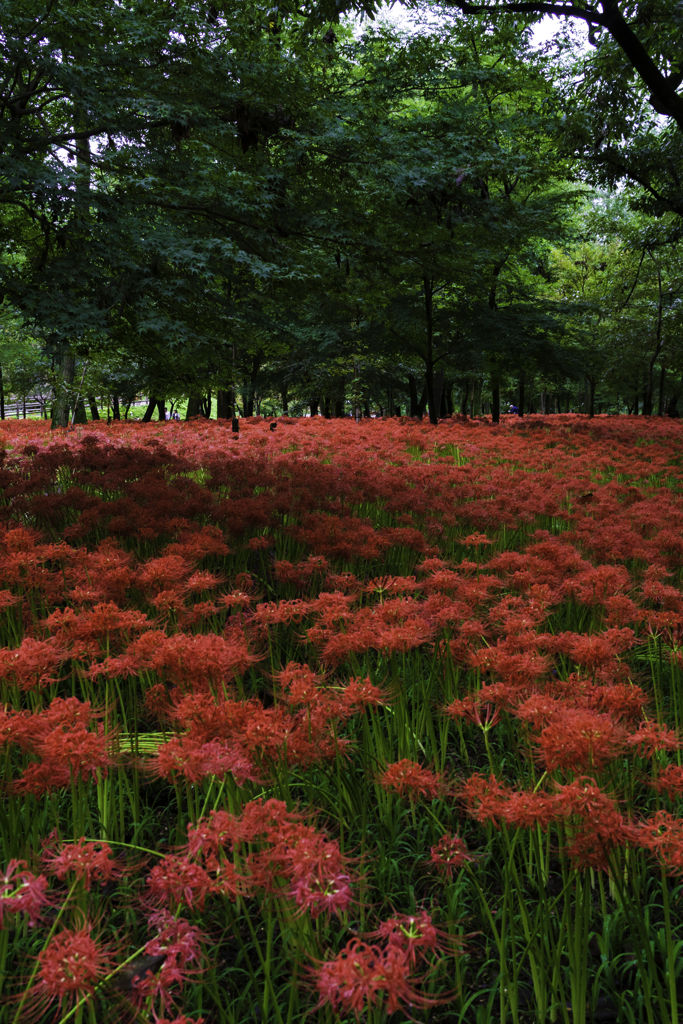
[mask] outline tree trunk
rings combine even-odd
[[[482,411],[481,406],[482,384],[481,378],[476,378],[474,386],[473,415],[480,416]]]
[[[161,422],[165,421],[165,414],[166,410],[165,403],[165,399],[161,399],[157,401],[158,415],[158,421]]]
[[[87,417],[84,398],[80,397],[76,403],[75,412],[73,422],[82,425],[87,423]]]
[[[663,364],[660,369],[659,389],[658,400],[658,416],[663,418],[665,405],[664,400],[664,394],[666,370]]]
[[[453,389],[455,385],[455,381],[450,381],[446,383],[445,391],[447,411],[448,415],[453,415],[454,411],[453,396]]]
[[[500,388],[499,381],[496,377],[492,384],[492,422],[499,425],[500,419]]]
[[[661,270],[658,268],[658,291],[659,297],[658,302],[656,332],[656,340],[655,349],[648,363],[644,392],[643,415],[651,416],[653,411],[654,401],[654,375],[655,365],[661,352],[663,345],[663,293],[661,277]]]
[[[417,390],[417,383],[414,375],[410,374],[408,376],[408,382],[410,401],[410,417],[419,417],[419,404]]]
[[[152,417],[154,411],[157,406],[157,399],[154,397],[150,397],[148,406],[142,418],[142,422],[146,423],[151,421]]]
[[[258,376],[263,362],[262,352],[260,350],[252,355],[252,364],[249,376],[249,385],[247,391],[244,395],[244,416],[254,416],[254,404],[257,387]]]
[[[201,414],[207,419],[211,419],[212,397],[210,390],[206,396],[202,398],[201,403]]]
[[[520,378],[519,383],[519,399],[518,414],[520,417],[524,417],[525,390],[525,383],[524,378]]]
[[[469,389],[469,379],[466,379],[465,383],[462,390],[461,401],[461,416],[467,416],[468,409]]]
[[[114,421],[120,421],[121,418],[120,413],[120,409],[119,398],[117,394],[113,394],[112,399],[112,417]]]
[[[70,394],[73,387],[75,372],[75,356],[70,353],[68,349],[64,348],[56,369],[55,396],[52,412],[52,421],[51,428],[68,427],[69,419],[69,408]]]
[[[433,320],[433,307],[434,281],[426,275],[423,277],[426,324],[425,380],[430,424],[434,425],[438,424],[438,417],[440,406],[440,395],[438,404],[435,397],[433,338],[434,325]]]
[[[186,420],[196,417],[200,417],[202,414],[202,400],[200,396],[191,395],[188,399],[186,414]]]
[[[310,409],[311,417],[317,417],[319,412],[319,402],[317,398],[310,401]]]
[[[92,395],[88,395],[88,403],[90,408],[92,421],[96,421],[100,420],[100,417],[96,399],[96,397]]]
[[[217,394],[217,419],[232,419],[233,415],[233,398],[231,390],[222,389],[218,389]]]
[[[589,380],[589,418],[593,418],[595,413],[595,392],[596,384],[595,379],[591,377]]]
[[[329,395],[325,395],[323,400],[324,404],[324,418],[329,420],[331,417],[331,404]]]
[[[653,391],[654,385],[653,378],[653,374],[651,370],[649,370],[644,391],[643,400],[643,416],[649,416],[652,414],[653,397]]]
[[[5,419],[5,403],[4,384],[2,372],[2,368],[0,365],[0,419],[3,420]]]
[[[288,417],[288,390],[287,385],[282,385],[281,390],[281,395],[283,410],[283,415]]]
[[[444,386],[444,370],[440,370],[435,372],[433,377],[434,399],[434,407],[438,418],[442,417],[442,402]]]
[[[335,418],[343,418],[345,411],[345,398],[342,394],[342,397],[335,399]]]

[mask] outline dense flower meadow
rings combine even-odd
[[[0,424],[0,662],[3,777],[0,810],[0,1021],[282,1024],[407,1018],[444,1024],[616,1021],[675,1024],[683,994],[683,761],[683,433],[676,421],[567,416],[426,424],[402,421],[249,420],[236,436],[220,422],[98,425],[50,433],[40,421]]]

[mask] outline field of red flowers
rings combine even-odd
[[[0,1020],[5,1024],[128,1021],[185,1024],[292,1024],[308,1019],[381,1022],[388,1014],[441,1024],[613,1021],[676,1024],[683,995],[683,772],[679,734],[683,723],[683,431],[675,421],[547,416],[487,423],[311,420],[243,421],[238,437],[218,422],[94,425],[51,434],[39,421],[0,424],[0,660],[3,787],[0,796]]]

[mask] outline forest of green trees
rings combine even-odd
[[[276,5],[239,0],[0,0],[1,98],[0,141],[0,415],[39,400],[55,426],[90,417],[159,416],[182,405],[183,415],[397,415],[498,414],[505,411],[674,414],[683,391],[683,266],[680,259],[683,189],[683,10],[674,0],[571,2],[409,2],[409,29],[374,0],[284,0]],[[543,44],[534,29],[543,19],[555,29]]]

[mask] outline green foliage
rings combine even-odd
[[[678,182],[681,136],[674,100],[663,95],[676,85],[680,13],[668,2],[620,9],[629,24],[621,36],[616,9],[568,12],[592,25],[589,53],[565,25],[544,49],[532,48],[531,27],[549,6],[517,3],[427,5],[412,35],[399,32],[387,22],[344,23],[343,12],[376,16],[375,0],[269,8],[255,3],[179,0],[170,7],[152,0],[55,0],[0,0],[0,40],[5,68],[0,127],[0,291],[31,339],[38,339],[62,388],[64,357],[97,364],[96,394],[184,397],[237,390],[243,412],[280,408],[380,401],[422,390],[434,421],[440,389],[477,379],[480,392],[524,382],[543,391],[580,393],[584,379],[617,409],[637,377],[651,409],[654,374],[664,369],[677,388],[681,362],[675,350],[675,262],[683,203]],[[606,278],[581,297],[568,279],[557,285],[576,244],[620,253]],[[638,286],[619,316],[619,275],[632,273],[626,252],[644,256]],[[598,216],[588,188],[621,189],[621,201]],[[10,388],[18,393],[43,371],[26,354]],[[663,88],[633,51],[635,37],[649,62],[671,70]],[[660,306],[668,341],[643,342]],[[647,292],[659,273],[668,304]],[[639,216],[626,223],[624,203]]]

